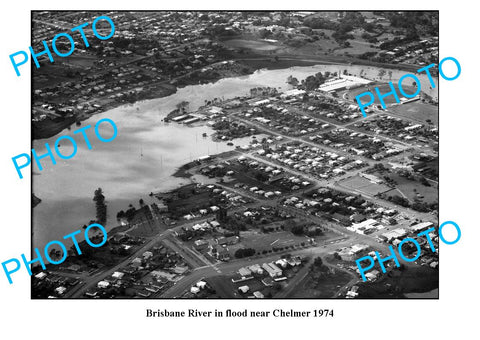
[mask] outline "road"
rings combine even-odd
[[[294,293],[298,286],[307,276],[310,270],[310,266],[313,262],[314,258],[312,256],[302,269],[288,282],[287,286],[275,295],[274,298],[288,298]],[[338,290],[334,295],[334,298],[339,296],[346,289],[350,287],[355,283],[360,281],[359,277],[351,271],[341,268],[335,265],[331,264],[323,257],[322,258],[323,265],[333,269],[336,271],[341,271],[347,274],[353,278],[346,284],[340,288]]]
[[[142,254],[160,242],[169,242],[168,239],[173,237],[174,232],[178,231],[183,227],[192,226],[197,223],[201,224],[212,219],[211,215],[210,217],[201,218],[182,223],[177,225],[173,228],[167,230],[153,237],[139,248],[139,249],[116,265],[108,269],[87,277],[83,277],[85,282],[81,285],[81,288],[75,289],[65,294],[65,297],[77,298],[82,296],[89,289],[95,286],[96,283],[108,277],[121,268],[127,266],[135,257],[142,257]],[[198,261],[203,264],[206,263],[199,256],[192,251],[190,251],[187,257],[189,261],[194,261],[196,268],[200,267]],[[241,211],[249,207],[258,207],[260,204],[257,202],[231,209],[231,212]],[[187,250],[182,250],[187,254]],[[174,247],[178,250],[178,247]]]
[[[256,264],[261,264],[278,260],[282,254],[290,254],[293,256],[302,255],[312,258],[316,256],[324,256],[341,247],[347,246],[352,244],[351,239],[342,237],[341,242],[330,241],[325,244],[323,243],[314,247],[300,249],[281,252],[272,255],[264,256],[258,256],[247,258],[234,260],[230,262],[225,262],[212,266],[207,266],[202,268],[198,268],[190,274],[179,281],[160,296],[162,298],[170,298],[179,297],[188,289],[201,279],[205,279],[209,277],[220,275],[230,275],[236,273],[240,268]],[[301,281],[300,278],[295,277],[292,279],[295,284]],[[297,275],[302,275],[303,269]],[[341,268],[335,267],[336,270],[341,270]]]
[[[352,232],[339,225],[330,224],[326,225],[324,220],[316,216],[311,215],[301,210],[290,207],[279,206],[278,201],[282,198],[278,198],[270,201],[266,200],[261,204],[275,206],[280,209],[286,210],[295,215],[301,215],[311,221],[324,226],[342,235],[348,236],[340,243],[333,243],[313,248],[299,250],[288,252],[294,255],[325,255],[342,246],[347,246],[357,243],[365,244],[384,253],[388,253],[388,248],[385,244],[377,242],[373,235],[363,235]],[[281,256],[277,254],[257,259],[250,258],[198,268],[191,274],[182,279],[160,296],[166,298],[179,297],[190,287],[201,279],[217,275],[232,274],[242,267],[258,262],[264,263],[276,260]],[[337,178],[333,184],[328,180],[321,180],[310,175],[290,168],[282,164],[274,163],[255,155],[253,150],[248,152],[240,152],[245,156],[271,166],[280,167],[286,172],[305,178],[313,183],[315,187],[326,187],[350,194],[353,192],[342,187],[338,182],[342,177]],[[359,193],[380,206],[394,209],[404,214],[424,220],[432,219],[432,215],[417,212],[391,203],[366,194]],[[253,125],[263,131],[274,135],[281,136],[285,139],[282,143],[286,143],[295,140],[309,145],[313,147],[324,148],[318,145],[302,139],[281,134],[235,116],[234,118],[246,124]],[[285,290],[279,293],[279,297],[287,297],[306,276],[309,272],[305,267],[290,281]],[[326,262],[327,266],[348,273],[352,278],[348,283],[338,290],[335,296],[339,296],[343,291],[360,279],[352,272]],[[349,177],[364,170],[358,170],[344,175]],[[246,195],[242,190],[234,191],[241,195]],[[334,152],[341,153],[336,149],[330,149]],[[217,183],[221,187],[230,188]],[[368,159],[367,162],[376,162]],[[237,157],[236,154],[229,158]],[[250,197],[257,200],[257,197]]]
[[[198,268],[207,265],[212,264],[204,258],[201,257],[197,254],[192,251],[189,247],[185,245],[180,241],[176,239],[173,235],[170,235],[164,238],[162,242],[169,248],[176,252],[177,254],[181,255],[184,260],[188,263],[191,268]]]
[[[288,283],[286,287],[277,293],[274,297],[275,298],[288,298],[295,290],[299,284],[300,283],[305,279],[310,271],[310,266],[313,262],[313,258],[309,258],[309,259],[304,265]]]

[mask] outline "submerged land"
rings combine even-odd
[[[172,190],[145,189],[143,196],[126,198],[135,203],[104,215],[116,226],[108,231],[108,244],[78,256],[71,252],[64,264],[33,269],[32,297],[89,298],[404,298],[405,294],[430,292],[438,288],[438,258],[421,239],[422,257],[397,269],[390,260],[386,274],[376,265],[363,283],[354,260],[376,251],[388,257],[388,246],[398,244],[401,239],[438,225],[438,91],[422,85],[423,91],[412,100],[390,101],[386,110],[375,104],[364,119],[353,97],[375,85],[386,91],[386,84],[438,59],[438,13],[358,12],[112,12],[108,15],[118,24],[118,34],[108,43],[100,42],[55,64],[45,62],[33,74],[33,139],[51,138],[63,130],[110,109],[151,98],[168,97],[180,89],[251,74],[261,68],[284,69],[299,66],[319,65],[317,71],[300,78],[291,75],[279,80],[286,88],[263,86],[244,88],[244,95],[206,98],[201,105],[191,105],[192,98],[182,97],[161,121],[169,128],[208,127],[200,138],[232,146],[228,152],[211,152],[186,162],[171,174],[186,182]],[[102,14],[94,12],[34,12],[33,43]],[[404,88],[411,94],[420,84],[409,84]],[[137,179],[121,177],[118,186]],[[100,218],[84,215],[85,222]],[[139,167],[145,153],[141,149]],[[108,192],[104,192],[108,206]]]

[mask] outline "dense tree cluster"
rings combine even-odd
[[[130,222],[133,218],[135,214],[136,210],[134,207],[130,207],[127,211],[124,211],[122,210],[117,213],[117,220],[123,219],[127,219],[128,222]]]
[[[403,28],[411,31],[415,31],[419,28],[426,30],[426,32],[430,34],[437,35],[438,33],[438,24],[439,20],[438,16],[438,12],[412,11],[407,12],[382,12],[383,17],[384,16],[389,20],[392,27]]]
[[[256,253],[255,249],[251,248],[239,248],[234,254],[235,257],[238,258],[242,258],[251,256],[255,254]]]
[[[294,226],[291,228],[291,232],[295,235],[303,235],[304,231],[304,226],[300,225],[296,225],[298,226]]]
[[[322,73],[320,72],[319,72],[313,76],[309,76],[304,80],[302,80],[302,86],[306,89],[304,90],[311,91],[317,89],[320,85],[324,83],[326,79]]]
[[[323,265],[323,259],[322,261],[321,257],[316,257],[314,260],[313,265],[318,268],[321,268]]]
[[[104,196],[101,188],[98,188],[96,191],[95,189],[93,201],[95,201],[96,209],[96,219],[98,223],[104,226],[106,224],[107,218],[107,206],[105,202],[105,196]]]

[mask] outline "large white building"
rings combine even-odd
[[[320,85],[318,89],[322,91],[327,92],[339,90],[348,89],[371,83],[370,80],[358,77],[339,74],[338,78],[327,80],[324,84]]]

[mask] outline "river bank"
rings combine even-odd
[[[412,65],[398,65],[398,68],[394,65],[376,63],[348,58],[333,59],[327,56],[282,56],[277,60],[260,56],[252,55],[252,58],[238,58],[233,65],[225,69],[220,69],[206,75],[202,78],[195,74],[200,70],[193,71],[188,74],[168,82],[164,81],[147,86],[137,97],[136,101],[156,99],[167,97],[186,87],[207,83],[213,83],[225,78],[230,78],[251,75],[260,70],[280,70],[295,67],[310,67],[321,64],[325,65],[325,69],[335,73],[339,68],[352,70],[352,74],[359,75],[362,69],[365,75],[374,79],[388,81],[368,71],[379,69],[396,70],[394,77],[387,80],[397,80],[405,73],[413,67]],[[97,114],[125,105],[135,104],[124,100],[103,98],[92,98],[92,101],[100,102],[102,106],[101,111],[90,113],[83,112],[75,117],[57,118],[53,119],[47,118],[41,121],[32,122],[32,140],[45,139],[54,136],[76,123],[84,121]],[[422,84],[426,89],[428,83],[423,79]],[[400,74],[400,70],[405,70]]]
[[[230,145],[225,141],[215,141],[202,136],[210,136],[215,132],[207,125],[192,126],[165,122],[164,118],[181,102],[187,100],[189,104],[189,111],[193,112],[215,98],[230,99],[241,96],[249,95],[251,88],[268,87],[276,88],[279,92],[289,90],[293,87],[285,82],[290,75],[302,80],[310,75],[328,70],[338,70],[338,65],[319,65],[308,67],[296,67],[274,70],[260,70],[245,76],[224,78],[213,83],[185,86],[169,96],[148,100],[139,101],[134,104],[124,105],[88,117],[82,124],[94,126],[101,119],[110,117],[118,127],[118,137],[112,143],[103,143],[97,140],[92,129],[86,131],[93,148],[88,149],[82,136],[78,134],[74,135],[72,130],[64,129],[57,134],[43,140],[34,140],[33,146],[38,154],[46,154],[45,142],[52,146],[59,136],[69,136],[77,142],[78,150],[74,158],[67,160],[58,159],[56,165],[48,164],[42,172],[33,164],[32,170],[33,192],[43,200],[33,211],[34,246],[42,247],[53,239],[59,239],[95,218],[95,208],[92,198],[95,190],[101,186],[107,201],[108,211],[107,231],[116,226],[116,213],[127,208],[131,204],[135,205],[142,198],[146,204],[155,200],[147,195],[151,192],[165,192],[190,183],[192,179],[172,175],[184,165],[206,155],[216,155],[223,152],[235,150],[235,146],[249,144],[251,137],[236,139],[234,145]],[[101,125],[100,133],[108,134]],[[66,153],[73,151],[65,144]]]
[[[94,112],[79,112],[76,116],[51,118],[48,117],[40,121],[36,121],[32,122],[32,140],[51,138],[65,129],[69,129],[74,123],[79,123],[86,120],[95,115],[124,105],[134,105],[136,102],[167,97],[175,93],[180,89],[185,87],[199,84],[215,82],[224,78],[242,76],[252,74],[257,70],[238,63],[232,64],[222,65],[223,68],[216,68],[211,72],[206,73],[199,70],[193,71],[169,81],[161,81],[144,86],[142,92],[137,93],[134,97],[111,99],[106,96],[89,99],[90,104],[94,102],[101,105],[101,109]],[[116,92],[115,94],[132,90],[135,86],[131,88]],[[113,95],[109,92],[108,97]]]

